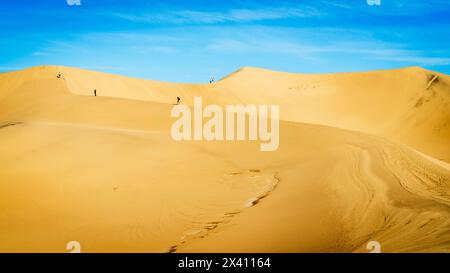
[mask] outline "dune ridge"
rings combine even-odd
[[[213,84],[180,84],[130,78],[121,76],[66,67],[51,66],[31,68],[30,73],[35,74],[45,71],[46,76],[52,77],[58,73],[62,74],[62,82],[67,87],[63,88],[72,94],[92,96],[95,88],[100,96],[130,99],[168,104],[174,104],[178,95],[184,104],[193,105],[194,96],[202,96],[204,104],[278,104],[283,110],[280,115],[282,120],[325,125],[379,135],[395,141],[409,145],[422,152],[443,161],[450,162],[450,76],[418,67],[412,67],[400,69],[350,73],[324,74],[294,74],[249,67],[245,67]]]
[[[43,66],[0,75],[0,252],[66,252],[65,243],[78,240],[86,252],[366,252],[368,241],[380,241],[383,252],[450,252],[450,168],[449,93],[449,76],[415,67],[396,70],[315,75],[286,73],[254,68],[244,68],[214,84],[178,84],[136,79],[67,67]],[[174,142],[170,135],[170,110],[177,96],[190,106],[195,96],[202,96],[205,103],[226,104],[279,104],[281,109],[280,146],[276,152],[260,153],[258,143],[251,141],[227,142]],[[95,88],[98,96],[92,97]]]

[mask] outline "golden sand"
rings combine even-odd
[[[69,241],[79,241],[84,252],[365,252],[368,241],[380,241],[382,252],[450,252],[450,92],[450,76],[414,67],[397,70],[316,75],[283,73],[254,68],[244,68],[214,84],[178,84],[136,79],[66,67],[42,66],[14,72],[0,74],[0,252],[67,252],[66,245]],[[206,104],[280,104],[280,146],[276,152],[261,152],[256,141],[194,141],[176,142],[171,138],[170,128],[174,120],[169,114],[178,96],[191,107],[195,96],[201,96]]]

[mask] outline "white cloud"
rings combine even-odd
[[[436,57],[416,56],[388,56],[384,57],[377,57],[373,59],[385,60],[387,61],[396,62],[409,63],[422,66],[439,66],[450,65],[450,58],[442,57]]]
[[[117,13],[111,13],[112,16],[123,19],[136,22],[140,22],[160,24],[160,23],[177,24],[197,23],[204,24],[209,24],[231,22],[247,22],[282,19],[310,17],[319,16],[320,14],[316,9],[304,6],[304,7],[263,8],[255,9],[233,9],[223,12],[209,11],[187,10],[164,11],[156,13],[137,14]]]
[[[413,65],[425,66],[450,65],[450,58],[443,56],[436,56],[435,52],[430,50],[426,52],[419,49],[411,49],[408,45],[399,43],[382,41],[357,33],[355,39],[355,33],[351,34],[340,31],[329,29],[323,31],[322,35],[315,35],[318,29],[304,29],[300,31],[293,30],[283,31],[279,29],[275,31],[271,31],[267,28],[262,28],[260,32],[256,29],[250,30],[241,30],[252,34],[250,35],[241,34],[238,39],[217,39],[213,40],[207,45],[207,49],[214,52],[224,52],[250,54],[259,53],[279,55],[289,55],[309,61],[322,61],[333,56],[343,56],[352,55],[362,60],[376,60]],[[325,43],[323,37],[328,37]],[[335,32],[334,36],[329,33]]]

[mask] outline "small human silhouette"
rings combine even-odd
[[[97,91],[98,90],[94,89],[94,96],[97,96]]]
[[[180,103],[180,99],[181,101],[180,97],[177,97],[177,105],[181,104]]]

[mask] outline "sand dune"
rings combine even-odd
[[[450,252],[450,166],[450,107],[450,76],[417,68],[383,71],[321,75],[290,74],[253,68],[245,68],[214,84],[180,84],[141,80],[72,68],[47,66],[0,74],[0,252],[66,252],[67,241],[79,241],[84,252],[236,252],[367,252],[367,242],[380,241],[383,252]],[[202,96],[205,103],[228,104],[281,104],[280,147],[275,153],[259,152],[259,143],[252,141],[226,142],[174,142],[170,135],[170,111],[177,95],[190,106],[195,96]],[[92,97],[95,88],[98,96]]]
[[[321,74],[292,74],[253,68],[243,68],[215,84],[177,84],[126,78],[119,76],[64,67],[54,68],[64,74],[69,92],[82,95],[92,95],[93,90],[97,89],[100,95],[173,104],[175,96],[180,96],[185,104],[193,105],[193,96],[202,96],[205,103],[228,104],[279,104],[282,109],[281,119],[291,121],[319,124],[376,134],[411,146],[418,150],[444,161],[450,162],[450,76],[416,67],[394,70],[357,73]]]

